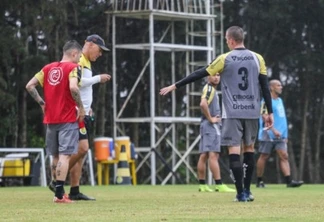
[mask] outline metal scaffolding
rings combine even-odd
[[[175,83],[176,65],[175,61],[177,52],[181,52],[185,53],[185,74],[189,75],[197,66],[209,64],[215,58],[216,52],[216,46],[221,54],[223,51],[222,1],[198,0],[112,0],[112,7],[106,12],[112,16],[112,54],[113,96],[114,138],[125,133],[120,125],[124,123],[144,123],[149,124],[150,130],[150,146],[137,146],[136,151],[142,154],[143,158],[137,166],[137,172],[146,164],[150,166],[151,172],[148,180],[153,185],[157,184],[157,177],[164,186],[172,177],[172,183],[175,183],[175,172],[183,163],[186,168],[186,182],[189,181],[190,174],[197,176],[189,162],[189,155],[200,140],[199,131],[190,139],[190,129],[191,125],[199,125],[200,121],[200,109],[198,116],[194,111],[193,97],[200,95],[191,84],[186,87],[187,96],[187,104],[185,116],[176,116],[176,105],[175,93],[173,92],[171,97],[172,101],[171,116],[156,116],[156,97],[158,96],[156,86],[156,80],[157,74],[155,70],[155,63],[157,52],[163,52],[170,53],[171,65],[171,70],[170,79]],[[141,71],[140,71],[133,87],[129,92],[122,105],[118,109],[117,101],[118,93],[117,77],[118,79],[117,61],[116,61],[118,50],[141,50],[149,52],[149,56]],[[150,99],[150,108],[149,115],[145,117],[123,117],[123,113],[133,95],[136,88],[144,75],[145,71],[149,71]],[[144,21],[148,21],[148,42],[132,43],[123,43],[119,41],[116,26],[117,20],[120,19],[139,19]],[[158,173],[160,169],[157,169],[156,161],[159,154],[157,150],[161,143],[165,143],[172,148],[172,155],[165,163],[171,162],[171,166],[170,172],[162,177]],[[177,146],[178,136],[175,127],[180,124],[185,124],[186,134],[186,140],[185,149],[180,152]],[[183,23],[185,30],[185,39],[183,43],[176,43],[175,34],[175,23]],[[155,24],[159,21],[167,22],[169,24],[158,41],[155,32]],[[204,30],[195,30],[195,26],[196,22],[204,23]],[[198,38],[203,38],[206,45],[196,45],[194,41]],[[171,36],[171,42],[164,41],[167,34]],[[215,22],[218,21],[220,29],[217,32]],[[200,62],[201,56],[197,56],[197,52],[205,54]]]

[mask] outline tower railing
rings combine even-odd
[[[167,107],[169,114],[162,115],[156,110],[157,92],[159,86],[156,81],[157,77],[162,78],[162,74],[156,69],[156,62],[161,55],[170,54],[170,72],[169,77],[172,83],[176,81],[176,73],[181,69],[184,75],[189,75],[197,66],[209,64],[215,56],[216,47],[221,41],[215,39],[222,36],[222,30],[216,30],[215,20],[223,18],[218,16],[222,1],[200,0],[111,0],[111,6],[106,13],[111,15],[112,27],[112,44],[111,51],[112,55],[114,131],[114,138],[120,135],[124,135],[127,130],[124,125],[145,125],[149,124],[150,130],[148,137],[149,143],[138,140],[136,150],[142,159],[137,166],[137,172],[147,165],[151,173],[143,183],[151,182],[152,186],[158,183],[164,185],[172,178],[172,184],[176,182],[174,174],[182,164],[186,167],[186,182],[190,182],[190,175],[196,177],[195,171],[190,163],[190,155],[200,140],[199,131],[200,114],[196,115],[199,110],[189,111],[196,104],[190,101],[194,99],[191,94],[198,90],[192,89],[190,85],[186,86],[187,101],[184,114],[177,115],[178,108],[175,93],[171,93],[171,107]],[[143,68],[134,72],[133,76],[138,76],[125,100],[118,102],[118,65],[122,62],[117,55],[126,50],[139,50],[146,51],[143,57]],[[149,77],[149,95],[150,109],[146,116],[126,116],[124,111],[134,96],[139,84],[147,73]],[[119,31],[127,32],[127,29],[118,29],[121,24],[125,24],[133,19],[140,19],[143,25],[147,26],[147,32],[139,42],[129,42],[127,38],[119,38]],[[163,171],[164,167],[157,163],[161,148],[171,149],[171,156],[164,161],[170,165],[172,171],[167,176]],[[186,141],[184,146],[179,147],[179,142],[183,133],[178,133],[178,128],[184,129]],[[183,66],[179,67],[176,59],[179,54],[183,56],[182,62]],[[155,27],[163,27],[166,29],[157,31]],[[168,26],[157,26],[166,22]],[[175,25],[181,26],[183,29],[177,29]],[[180,30],[183,34],[176,38]],[[192,135],[191,130],[198,131]],[[128,60],[123,56],[123,61]],[[214,2],[220,2],[218,6]],[[117,20],[119,25],[117,28]]]
[[[206,12],[206,0],[156,0],[151,3],[150,4],[150,0],[132,0],[128,1],[122,0],[113,0],[113,5],[112,3],[113,11],[121,11],[134,12],[152,10],[168,11],[170,12],[185,13],[208,14],[210,14]]]

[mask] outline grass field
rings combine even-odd
[[[269,185],[264,189],[257,189],[253,186],[252,191],[256,201],[247,203],[233,202],[235,194],[231,193],[198,193],[198,185],[150,186],[121,186],[112,185],[108,186],[81,186],[81,192],[96,197],[98,201],[87,202],[83,201],[70,204],[56,204],[52,203],[53,194],[45,187],[9,187],[0,188],[0,221],[151,221],[257,221],[324,221],[324,185],[305,185],[299,188],[287,188],[283,185]]]

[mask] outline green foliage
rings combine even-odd
[[[27,147],[35,147],[40,148],[45,147],[45,137],[41,134],[40,136],[39,132],[38,132],[34,129],[29,128],[28,131],[28,142],[27,140],[28,144]]]

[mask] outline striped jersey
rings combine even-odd
[[[211,75],[216,75],[218,72],[221,76],[222,106],[222,118],[258,119],[260,114],[260,100],[259,79],[259,75],[267,75],[265,63],[262,56],[254,52],[244,48],[238,48],[226,53],[225,53],[216,58],[205,70]]]
[[[201,99],[206,99],[209,107],[209,111],[211,116],[220,116],[221,114],[219,103],[219,98],[216,89],[211,85],[207,83],[204,87],[202,91],[202,94]],[[205,120],[206,118],[203,114],[202,116],[202,120]]]

